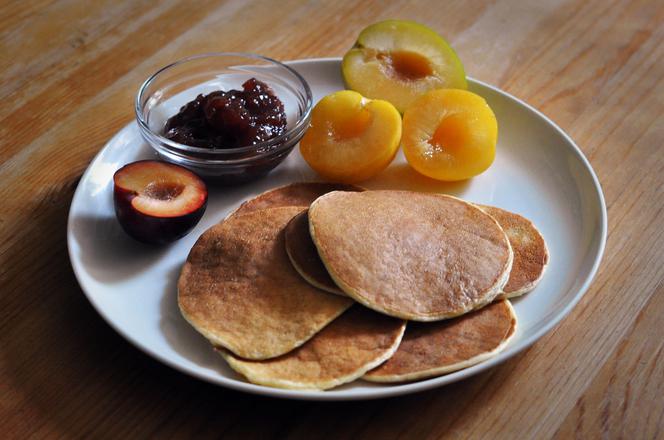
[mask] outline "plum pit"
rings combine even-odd
[[[144,195],[150,198],[165,201],[173,200],[178,197],[185,190],[185,186],[181,184],[172,182],[156,181],[148,184],[145,188],[143,192]]]
[[[463,116],[457,115],[449,115],[441,120],[428,143],[440,151],[447,151],[460,149],[468,142],[467,123]]]
[[[403,80],[412,81],[418,80],[429,76],[433,74],[433,70],[430,61],[425,57],[416,52],[405,50],[396,50],[378,54],[378,58],[387,66],[390,73],[395,77]]]

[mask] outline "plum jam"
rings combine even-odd
[[[287,122],[283,104],[268,85],[252,77],[243,83],[242,90],[215,91],[206,95],[199,94],[194,100],[183,106],[177,114],[167,120],[164,130],[164,136],[173,141],[190,146],[217,149],[234,148],[255,145],[285,133]]]

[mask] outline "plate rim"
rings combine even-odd
[[[468,76],[468,81],[489,89],[503,98],[513,102],[535,114],[561,135],[568,143],[586,171],[590,175],[594,192],[598,199],[600,220],[599,241],[592,266],[573,298],[540,329],[532,334],[525,336],[519,347],[509,347],[494,357],[477,365],[446,375],[411,383],[388,385],[383,388],[374,388],[357,394],[347,394],[343,392],[291,390],[265,387],[225,377],[211,378],[200,372],[190,370],[143,344],[136,338],[117,325],[82,284],[82,267],[74,257],[73,208],[78,198],[82,197],[82,182],[87,181],[92,170],[114,137],[137,122],[132,121],[125,125],[113,135],[95,155],[80,178],[70,204],[67,222],[67,246],[70,263],[79,286],[90,303],[107,324],[135,347],[162,363],[180,372],[212,384],[247,393],[272,397],[298,400],[321,401],[346,401],[385,398],[428,390],[462,380],[494,367],[528,348],[561,322],[578,303],[588,290],[596,275],[602,260],[606,245],[608,226],[608,219],[605,199],[600,182],[592,166],[582,151],[570,136],[552,120],[530,104],[497,87]],[[342,57],[321,57],[283,61],[291,67],[313,64],[340,64]]]

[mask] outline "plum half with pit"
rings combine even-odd
[[[130,236],[139,241],[151,244],[163,244],[175,241],[190,232],[200,220],[207,206],[208,193],[206,185],[201,178],[186,168],[173,164],[152,160],[144,160],[128,164],[116,171],[113,178],[114,184],[114,205],[117,218],[122,227]]]
[[[431,90],[444,88],[467,89],[467,84],[464,68],[457,55],[448,43],[433,30],[421,24],[409,21],[397,20],[386,20],[369,26],[361,31],[355,44],[345,55],[342,62],[342,75],[347,86],[368,98],[385,100],[393,104],[401,114],[419,96]]]

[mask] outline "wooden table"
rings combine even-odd
[[[664,438],[664,61],[664,5],[661,1],[479,2],[380,2],[344,0],[331,4],[285,1],[277,8],[268,1],[186,2],[48,1],[4,2],[0,8],[0,437],[116,437],[379,438],[572,438]],[[70,268],[66,246],[66,218],[73,191],[90,160],[116,131],[133,119],[132,99],[139,83],[158,67],[183,56],[210,51],[251,51],[282,59],[342,55],[363,26],[386,17],[409,18],[428,24],[448,38],[459,53],[469,75],[495,85],[534,105],[562,126],[580,145],[598,174],[606,196],[609,213],[609,241],[596,281],[569,317],[530,349],[496,368],[454,385],[410,396],[376,401],[326,404],[276,400],[242,394],[200,382],[164,366],[134,348],[102,321],[83,295]]]

